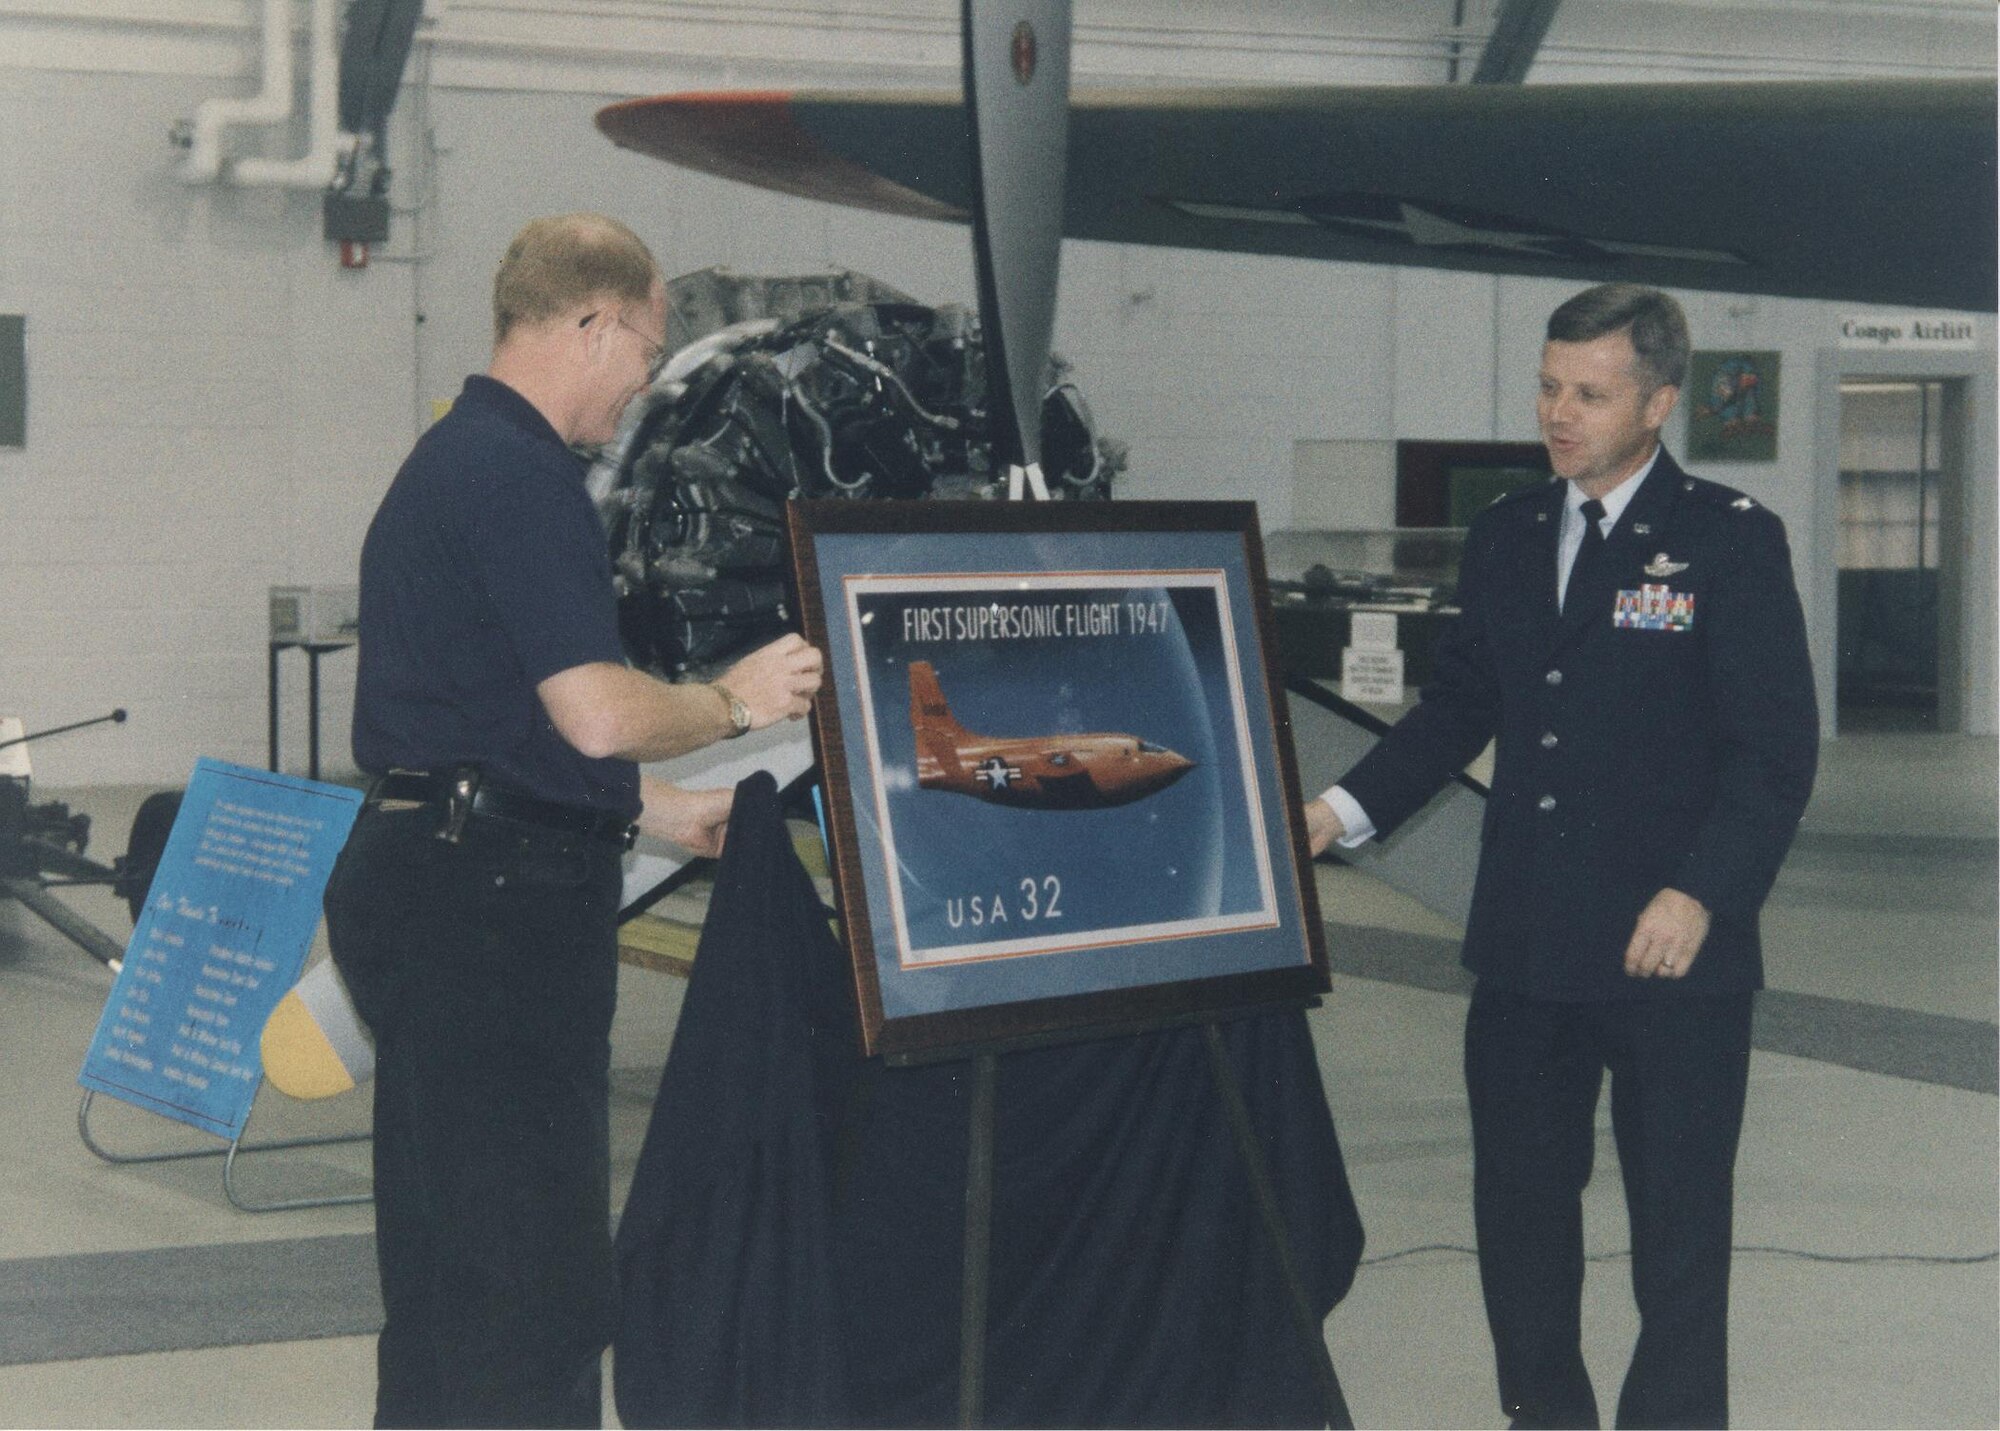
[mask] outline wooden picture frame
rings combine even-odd
[[[1280,1001],[1305,1002],[1330,987],[1254,507],[1247,503],[792,502],[789,537],[805,635],[827,654],[828,678],[816,700],[814,727],[842,926],[852,960],[865,1051],[904,1060],[1137,1030]]]

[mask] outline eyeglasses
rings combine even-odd
[[[646,369],[646,378],[649,385],[656,382],[665,367],[670,356],[669,350],[664,342],[654,340],[625,320],[616,309],[610,310],[613,322],[639,338],[644,346]],[[604,310],[595,310],[580,319],[578,326],[585,327]]]

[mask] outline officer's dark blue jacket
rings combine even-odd
[[[1758,916],[1809,797],[1817,756],[1817,713],[1803,620],[1781,521],[1733,489],[1687,476],[1663,450],[1609,536],[1592,580],[1573,584],[1559,613],[1555,589],[1564,482],[1510,494],[1477,516],[1469,531],[1458,588],[1462,613],[1440,642],[1434,677],[1411,712],[1340,782],[1387,835],[1494,739],[1495,765],[1462,961],[1488,985],[1555,1001],[1686,996],[1762,987]],[[1684,980],[1635,979],[1623,974],[1623,954],[1641,910],[1663,886],[1696,897],[1714,916],[1707,942]]]

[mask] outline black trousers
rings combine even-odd
[[[1599,1413],[1580,1348],[1581,1293],[1584,1273],[1581,1194],[1592,1173],[1595,1113],[1603,1073],[1610,1072],[1612,1122],[1630,1221],[1633,1287],[1642,1326],[1616,1409],[1619,1427],[1714,1427],[1727,1425],[1727,1319],[1734,1167],[1746,1094],[1751,994],[1558,1004],[1481,988],[1474,993],[1466,1029],[1465,1066],[1474,1141],[1474,1203],[1482,1286],[1494,1344],[1502,1405],[1517,1426],[1596,1427]]]
[[[615,998],[619,857],[609,845],[473,818],[458,845],[438,840],[433,812],[364,810],[333,874],[325,899],[334,959],[375,1041],[375,1207],[385,1324],[378,1345],[377,1426],[600,1426],[599,1357],[616,1324],[616,1291],[609,1233],[608,1104],[609,1031]]]

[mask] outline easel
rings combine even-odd
[[[1318,1318],[1314,1316],[1282,1216],[1267,1162],[1250,1121],[1247,1103],[1221,1033],[1221,1023],[1239,1010],[1224,1014],[1210,1013],[1112,1030],[1078,1032],[973,1051],[965,1206],[964,1263],[961,1320],[959,1427],[976,1428],[984,1425],[988,1311],[989,1307],[999,1058],[1002,1052],[1099,1037],[1123,1036],[1197,1024],[1202,1028],[1209,1066],[1281,1281],[1291,1323],[1314,1373],[1326,1427],[1351,1431],[1353,1424]],[[1239,1011],[1245,1015],[1303,1005],[1271,1004]]]

